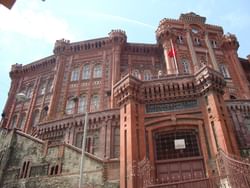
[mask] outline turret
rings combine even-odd
[[[111,30],[110,34],[109,32],[109,37],[112,43],[115,44],[123,44],[127,42],[127,37],[125,31],[118,29],[116,30]]]
[[[237,51],[239,47],[239,43],[236,36],[233,34],[229,33],[225,35],[224,34],[222,41],[222,46],[224,49],[231,50],[235,50]]]
[[[70,42],[70,40],[60,39],[62,40],[56,40],[53,52],[55,53],[53,54],[63,53],[61,52],[66,52],[68,48],[67,47],[69,46]]]

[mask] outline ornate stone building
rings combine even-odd
[[[237,51],[239,44],[234,34],[224,34],[222,27],[206,24],[206,18],[192,13],[182,14],[178,20],[172,19],[162,19],[156,31],[157,44],[148,44],[128,43],[126,33],[120,30],[112,30],[108,37],[73,43],[64,39],[56,41],[53,55],[26,65],[17,64],[13,65],[10,74],[12,80],[8,99],[2,117],[1,123],[3,135],[11,140],[22,140],[21,142],[9,141],[2,145],[2,151],[10,151],[2,154],[1,178],[3,187],[21,187],[20,184],[33,185],[27,183],[35,178],[44,178],[49,181],[56,177],[57,185],[68,186],[70,182],[64,182],[66,177],[75,175],[72,182],[72,188],[77,185],[79,171],[75,170],[80,159],[85,112],[89,112],[87,137],[85,150],[88,160],[96,167],[96,171],[86,164],[85,170],[87,179],[93,177],[93,172],[97,173],[96,186],[129,188],[146,187],[159,187],[164,184],[166,188],[168,183],[202,180],[221,174],[216,162],[219,151],[223,151],[227,155],[232,155],[245,157],[250,155],[250,92],[249,88],[250,74],[250,59],[238,58]],[[23,150],[31,148],[39,148],[41,157],[28,152],[23,154]],[[15,154],[22,153],[13,163],[11,152]],[[42,164],[46,166],[39,170],[31,170]],[[16,176],[9,175],[14,168]],[[44,184],[36,187],[46,187]]]

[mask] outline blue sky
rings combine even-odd
[[[155,43],[155,31],[160,20],[166,17],[178,19],[181,13],[194,12],[200,15],[207,17],[207,23],[223,26],[225,34],[228,32],[236,34],[240,43],[240,47],[238,52],[240,56],[245,58],[250,52],[249,32],[250,30],[250,0],[244,0],[231,1],[227,0],[126,0],[92,0],[88,1],[80,0],[47,0],[44,2],[40,0],[18,0],[11,10],[0,5],[0,114],[4,107],[10,85],[10,80],[8,75],[12,64],[18,63],[27,64],[44,57],[51,55],[53,50],[55,40],[63,38],[68,39],[73,42],[107,36],[112,29],[122,29],[126,31],[129,42],[146,43]]]

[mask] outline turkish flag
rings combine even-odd
[[[176,56],[176,50],[175,49],[171,49],[168,53],[168,56],[172,58],[172,57]]]

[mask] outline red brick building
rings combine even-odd
[[[156,184],[160,181],[165,183],[206,178],[217,174],[216,156],[220,148],[228,154],[248,156],[250,152],[250,93],[249,89],[250,73],[250,59],[238,58],[237,51],[239,44],[234,34],[224,34],[222,27],[205,23],[207,18],[191,13],[181,15],[179,19],[162,19],[156,31],[157,44],[150,44],[128,43],[126,33],[120,30],[112,30],[108,37],[73,43],[64,39],[56,41],[53,55],[26,65],[13,65],[10,74],[12,80],[8,99],[3,113],[2,127],[9,129],[17,128],[40,139],[51,142],[63,142],[81,148],[85,112],[89,111],[89,122],[86,151],[99,158],[107,160],[118,159],[120,164],[120,188],[141,187],[146,178]],[[16,98],[17,94],[22,97],[26,99],[21,101]],[[148,170],[142,170],[143,165],[148,165]]]

